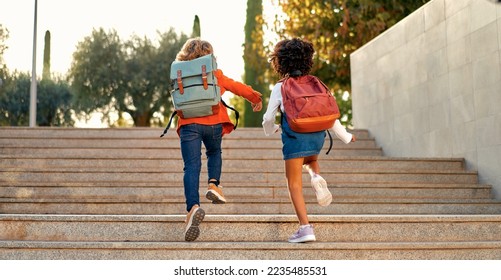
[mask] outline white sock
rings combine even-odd
[[[300,225],[301,230],[302,229],[305,228],[310,227],[310,224],[306,224],[308,225]]]
[[[305,164],[304,166],[303,164],[304,169],[306,169],[310,175],[311,177],[312,178],[313,178],[319,174],[317,174],[312,170],[314,169],[311,169],[309,165]]]

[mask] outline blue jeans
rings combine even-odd
[[[199,181],[201,169],[201,144],[204,144],[206,150],[208,174],[208,179],[215,179],[219,183],[221,174],[222,158],[221,154],[222,152],[221,146],[222,140],[222,124],[212,125],[190,124],[181,126],[180,131],[181,150],[184,164],[184,175],[183,180],[187,211],[189,212],[194,205],[200,205],[199,187],[200,183]]]

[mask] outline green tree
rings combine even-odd
[[[340,107],[343,116],[342,121],[351,125],[351,115],[350,54],[357,49],[430,0],[407,1],[403,0],[350,0],[344,1],[310,0],[306,1],[294,0],[278,0],[279,4],[286,16],[284,20],[276,20],[274,29],[281,38],[292,37],[299,37],[309,40],[314,44],[316,52],[315,63],[313,74],[318,76],[331,87]]]
[[[42,80],[45,80],[50,79],[50,72],[51,74],[50,65],[50,61],[51,41],[51,36],[50,31],[47,30],[45,34],[44,41],[44,48],[43,65],[42,76]]]
[[[37,122],[39,126],[74,126],[72,103],[73,97],[70,90],[70,86],[67,81],[60,78],[54,79],[42,79],[38,84],[37,97]]]
[[[41,126],[73,126],[71,103],[72,97],[70,92],[68,83],[60,78],[55,81],[51,80],[43,80],[37,83],[37,123]],[[0,90],[0,125],[17,126],[27,126],[29,123],[29,107],[31,80],[31,75],[28,73],[15,73],[7,76],[4,84]]]
[[[264,48],[263,11],[262,0],[247,0],[247,12],[245,28],[244,59],[244,73],[243,82],[251,86],[257,91],[263,94],[263,101],[269,96],[269,83],[267,79],[266,73],[269,66],[266,57]],[[242,125],[245,127],[260,127],[262,122],[262,117],[265,110],[258,112],[253,112],[252,108],[250,103],[240,99],[239,102],[243,102],[243,106],[234,101],[233,103],[239,108],[243,107]]]
[[[7,68],[4,62],[3,56],[4,52],[8,47],[7,48],[6,42],[9,37],[9,31],[0,24],[0,96],[2,93],[2,86],[4,82],[4,81],[7,77]]]
[[[125,91],[122,81],[123,73],[125,68],[123,59],[125,55],[122,43],[116,31],[105,32],[102,28],[98,30],[93,30],[91,35],[84,38],[85,39],[77,44],[77,49],[73,54],[73,60],[69,72],[69,78],[75,101],[74,101],[76,112],[82,112],[89,116],[93,111],[100,110],[103,114],[103,120],[111,123],[111,115],[117,105],[116,104],[124,99]]]
[[[29,123],[29,107],[31,80],[31,75],[28,73],[23,73],[15,72],[11,75],[3,61],[3,52],[7,48],[4,42],[8,39],[8,31],[0,25],[0,64],[2,64],[0,71],[0,125],[15,126],[27,126]],[[59,78],[54,81],[47,79],[38,82],[37,89],[37,110],[36,123],[42,126],[72,126],[74,122],[72,119],[71,100],[72,99],[68,83]],[[44,54],[44,73],[46,69],[45,62],[51,58]],[[45,54],[48,48],[50,49],[50,40],[47,44],[47,32]]]
[[[106,32],[102,29],[94,30],[94,32],[77,45],[77,49],[73,56],[73,62],[69,73],[79,110],[88,115],[92,112],[99,111],[104,114],[104,120],[111,125],[115,125],[110,117],[117,112],[120,118],[126,112],[133,120],[135,126],[162,125],[165,117],[171,113],[170,97],[169,92],[171,88],[169,76],[170,66],[178,51],[187,39],[186,35],[182,34],[178,36],[172,29],[160,35],[158,47],[148,39],[135,36],[123,43],[115,31]]]
[[[195,15],[194,24],[193,23],[192,37],[201,37],[201,31],[200,20],[198,16],[199,15]]]
[[[29,123],[29,100],[31,81],[31,76],[27,73],[15,73],[13,74],[4,76],[4,81],[2,86],[0,89],[0,125],[5,126],[27,126]]]
[[[9,33],[8,29],[4,28],[2,24],[0,24],[0,63],[3,64],[3,55],[5,51],[8,47],[7,48],[6,42],[9,37]]]

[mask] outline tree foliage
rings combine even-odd
[[[6,74],[3,78],[3,84],[0,88],[0,125],[5,126],[27,126],[29,123],[29,108],[31,79],[29,73],[15,73],[12,75]]]
[[[73,126],[74,122],[72,118],[73,113],[72,102],[73,97],[70,91],[70,87],[67,81],[57,78],[55,79],[43,79],[38,83],[37,98],[37,124],[40,126]]]
[[[72,96],[67,82],[59,78],[54,81],[50,79],[39,81],[37,85],[37,110],[36,123],[41,126],[71,126],[75,123],[72,119]],[[29,108],[30,98],[31,76],[29,73],[20,73],[16,72],[11,75],[7,74],[3,85],[0,89],[0,125],[17,126],[25,126],[29,125]]]
[[[8,31],[0,25],[0,125],[5,126],[25,126],[29,125],[29,111],[31,80],[31,75],[28,73],[15,72],[11,74],[3,62],[3,53],[7,48],[5,42],[8,38]],[[74,122],[71,117],[72,115],[71,104],[72,96],[67,82],[59,78],[54,81],[50,79],[39,81],[37,85],[37,110],[36,123],[41,126],[72,126]]]
[[[134,125],[139,126],[162,125],[165,117],[171,113],[171,105],[169,92],[171,88],[169,76],[170,66],[178,51],[187,39],[186,35],[182,34],[178,36],[173,29],[159,35],[159,43],[155,44],[147,38],[133,36],[127,41],[122,41],[114,30],[106,32],[102,29],[95,30],[81,42],[77,45],[77,49],[73,55],[73,62],[69,73],[78,109],[87,114],[97,110],[103,113],[104,119],[113,126],[111,115],[116,113],[120,116],[125,112],[133,119]]]
[[[333,91],[337,99],[344,118],[345,123],[351,124],[351,97],[345,98],[351,92],[350,81],[350,54],[421,6],[430,0],[407,1],[403,0],[348,0],[344,1],[326,0],[277,0],[285,15],[285,20],[277,18],[274,29],[281,38],[300,37],[309,40],[314,44],[316,52],[315,65],[312,74],[316,75],[329,85]]]
[[[5,51],[8,47],[7,48],[6,42],[9,37],[9,33],[8,29],[4,28],[2,24],[0,24],[0,64],[3,64],[3,55]]]

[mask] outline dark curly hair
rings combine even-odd
[[[312,43],[298,38],[286,39],[279,42],[275,45],[273,53],[270,56],[270,62],[273,68],[281,77],[292,76],[301,76],[309,74],[313,65],[313,60],[314,48]]]

